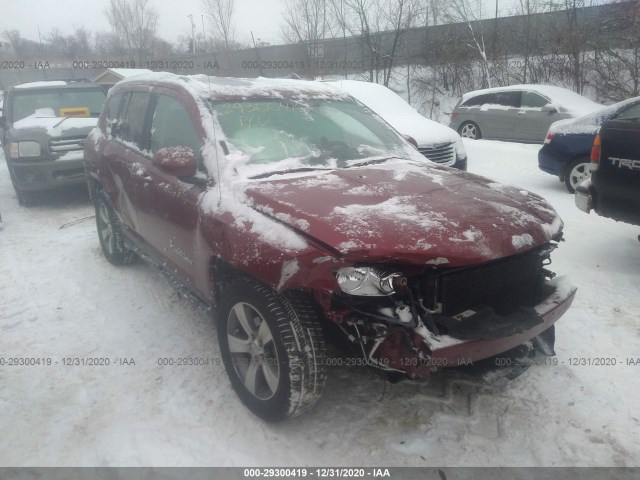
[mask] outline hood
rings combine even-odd
[[[562,223],[555,210],[540,197],[524,190],[495,183],[485,178],[443,167],[398,161],[372,167],[356,167],[319,173],[313,176],[272,178],[251,182],[245,192],[255,209],[284,223],[335,250],[350,260],[384,261],[410,264],[459,266],[480,263],[526,251],[548,242],[562,229]]]
[[[415,139],[419,147],[429,147],[444,143],[455,143],[460,138],[457,132],[451,128],[429,119],[422,116],[416,112],[416,115],[388,115],[383,118],[399,132],[399,133],[409,135]]]
[[[46,134],[49,138],[87,135],[97,124],[99,119],[96,117],[63,117],[41,116],[31,115],[13,123],[12,129],[22,137],[26,134],[33,133],[42,135]]]

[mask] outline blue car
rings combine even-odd
[[[550,127],[543,145],[538,154],[538,161],[540,169],[557,177],[564,182],[568,191],[573,194],[577,185],[586,179],[590,177],[590,153],[597,130],[604,121],[614,119],[624,111],[640,102],[640,97],[636,97],[615,104],[587,115],[574,119],[561,120],[553,123]]]

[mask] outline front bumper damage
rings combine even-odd
[[[565,277],[558,277],[554,282],[555,290],[543,301],[533,308],[541,321],[536,325],[509,336],[487,340],[480,339],[466,340],[461,340],[450,337],[440,338],[433,336],[425,341],[431,350],[431,358],[444,366],[456,366],[485,359],[502,353],[530,341],[550,328],[568,309],[574,300],[577,290],[575,286],[571,285]]]
[[[577,290],[565,277],[558,277],[546,283],[550,293],[539,303],[532,308],[522,308],[510,315],[502,316],[491,313],[479,318],[485,322],[486,329],[473,324],[474,317],[470,317],[467,330],[463,328],[445,335],[437,335],[423,326],[415,329],[411,334],[410,345],[401,335],[391,336],[376,350],[376,363],[388,372],[394,372],[412,379],[426,379],[434,369],[452,367],[467,366],[479,361],[501,354],[531,341],[546,355],[553,355],[553,343],[549,344],[549,337],[548,333],[554,324],[567,310],[574,300]]]

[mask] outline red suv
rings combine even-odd
[[[391,380],[427,378],[433,369],[476,362],[526,344],[553,355],[553,324],[569,307],[577,290],[545,268],[562,234],[562,223],[553,208],[534,194],[427,161],[411,144],[367,107],[330,86],[301,80],[239,79],[149,74],[120,82],[110,90],[106,108],[85,145],[86,172],[95,207],[99,239],[106,258],[113,264],[127,264],[139,256],[161,268],[199,299],[214,308],[221,356],[235,391],[248,408],[263,419],[276,420],[301,413],[315,404],[323,388],[329,363],[325,342],[331,340],[348,351],[344,364],[370,366]]]

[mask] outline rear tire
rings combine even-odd
[[[574,194],[575,192],[575,188],[578,184],[591,177],[590,164],[590,159],[583,157],[573,160],[566,169],[564,177],[565,185],[569,193]]]
[[[262,284],[248,279],[235,280],[225,289],[222,303],[217,316],[219,344],[222,358],[233,388],[244,405],[260,418],[272,422],[299,415],[312,408],[321,395],[326,379],[326,344],[321,325],[319,309],[310,297],[301,292],[293,292],[281,295]]]
[[[121,226],[116,214],[106,193],[101,189],[96,189],[93,196],[94,200],[96,224],[100,244],[104,255],[108,261],[114,265],[127,265],[133,263],[136,259],[136,254],[125,247]]]
[[[463,138],[477,139],[481,139],[482,135],[478,125],[476,123],[469,121],[465,122],[459,127],[458,132]]]

